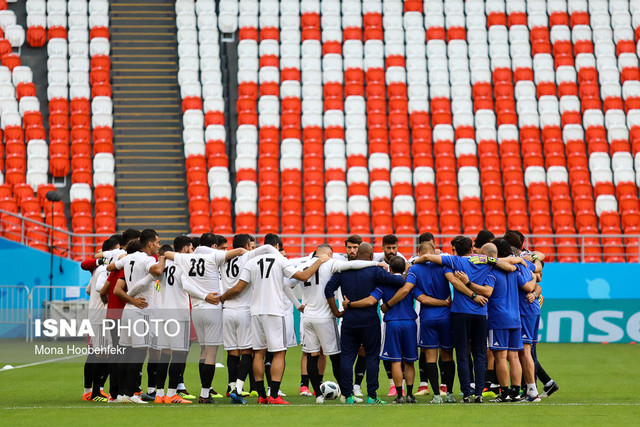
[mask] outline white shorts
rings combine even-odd
[[[150,316],[133,309],[124,309],[120,323],[120,330],[119,345],[137,348],[148,348],[156,338],[153,334],[155,325],[150,322]]]
[[[285,324],[287,340],[287,347],[289,348],[298,346],[297,338],[295,331],[295,323],[293,311],[285,316]]]
[[[223,327],[222,310],[218,309],[192,309],[192,318],[198,341],[200,345],[215,346],[223,344],[223,335],[222,331]]]
[[[90,345],[95,349],[101,348],[105,349],[113,346],[112,339],[110,331],[106,331],[106,334],[103,334],[103,323],[92,323],[91,326],[95,335],[90,338]]]
[[[158,325],[159,329],[158,338],[155,349],[169,349],[173,351],[180,351],[184,352],[189,350],[190,336],[190,322],[172,319],[171,321],[164,320]]]
[[[287,350],[287,340],[285,320],[285,316],[267,315],[255,315],[251,317],[251,331],[253,347],[254,350],[262,350],[266,349],[270,352],[277,352]]]
[[[340,346],[340,336],[338,330],[338,326],[335,319],[302,319],[302,330],[304,331],[303,350],[306,353],[314,353],[322,350],[324,354],[329,356],[341,353]]]
[[[224,350],[243,350],[252,348],[251,331],[251,316],[249,308],[245,309],[223,309],[223,332]]]

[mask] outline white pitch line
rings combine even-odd
[[[62,406],[30,406],[10,407],[0,408],[0,410],[48,409],[91,409],[91,410],[108,408],[113,409],[135,407],[147,408],[167,407],[167,405],[111,404],[106,405],[88,405]],[[546,406],[623,406],[640,406],[640,403],[615,403],[560,403],[538,404],[522,404],[500,405],[471,405],[475,408],[482,407],[511,407],[524,407],[537,406],[541,407]],[[289,404],[281,407],[315,407],[317,408],[326,407],[330,408],[335,407],[349,408],[378,407],[382,406],[386,407],[387,405],[368,405],[364,404],[348,405],[329,405],[325,406],[314,404]],[[231,408],[264,407],[257,405],[252,405],[248,406],[242,405],[229,405],[224,408]],[[198,405],[196,404],[192,406],[186,405],[172,405],[172,407],[182,407],[203,408],[207,405]],[[426,403],[418,404],[403,405],[403,407],[426,406],[434,407],[433,404]],[[465,405],[446,405],[446,407],[459,406],[467,406]],[[396,405],[388,405],[390,407],[400,407]],[[268,407],[272,407],[275,405],[263,405]]]
[[[34,366],[65,360],[85,356],[83,355],[70,355],[72,356],[67,356],[59,358],[50,359],[23,365],[15,366],[9,369],[0,369],[0,372],[4,372],[4,371],[8,372],[17,369]]]

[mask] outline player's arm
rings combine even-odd
[[[337,319],[343,316],[343,312],[339,311],[336,302],[335,297],[335,293],[341,285],[342,274],[337,274],[333,275],[325,287],[325,296],[327,299],[328,304],[333,314]]]
[[[107,271],[112,272],[110,271],[121,270],[124,266],[124,262],[123,260],[126,255],[127,254],[122,254],[118,260],[110,263],[107,267]]]
[[[225,252],[225,261],[235,258],[244,254],[248,251],[247,250],[243,248],[234,248],[236,249],[229,250]]]
[[[478,294],[473,298],[474,291],[464,285],[462,281],[456,277],[455,273],[451,272],[447,272],[445,275],[446,279],[450,282],[457,291],[468,297],[473,300],[480,305],[483,306],[487,303],[488,299],[482,295]]]
[[[416,258],[413,262],[414,264],[418,263],[422,263],[431,262],[439,265],[443,265],[442,256],[438,254],[425,254]]]
[[[104,284],[100,290],[100,298],[105,305],[108,301],[109,289],[111,285],[111,284],[108,278],[107,279],[104,283]]]
[[[149,284],[154,281],[154,276],[151,274],[147,274],[147,275],[132,285],[130,289],[126,292],[129,296],[134,297],[148,288]]]
[[[411,291],[414,287],[414,283],[405,282],[405,284],[396,292],[392,298],[385,302],[385,303],[389,308],[396,304],[406,297]]]
[[[476,293],[489,299],[493,291],[493,287],[486,285],[481,285],[473,283],[468,277],[466,273],[462,271],[456,271],[455,273],[456,277],[461,281],[463,285],[471,290],[471,291]]]
[[[159,276],[163,274],[165,267],[165,263],[166,259],[163,255],[158,257],[158,262],[149,267],[149,273],[155,276]]]
[[[303,306],[295,295],[293,291],[292,287],[287,284],[285,284],[283,288],[284,292],[284,293],[294,306],[296,309],[302,312],[304,311],[304,306]]]
[[[119,279],[116,284],[114,290],[114,295],[120,298],[126,302],[135,306],[138,308],[144,308],[148,306],[147,301],[143,298],[136,298],[129,296],[125,290],[125,282],[123,279]]]
[[[433,306],[450,306],[451,302],[451,300],[450,299],[444,300],[434,298],[425,294],[420,294],[420,295],[416,297],[416,300],[421,303],[420,304],[424,305]]]
[[[81,269],[87,271],[92,271],[96,269],[98,265],[102,265],[98,263],[99,259],[88,259],[82,262],[81,263]]]
[[[236,285],[230,289],[225,292],[221,297],[220,295],[220,302],[224,303],[226,301],[235,297],[239,294],[247,287],[248,283],[247,281],[240,279]]]
[[[317,271],[321,264],[328,261],[330,258],[327,254],[323,254],[318,257],[318,259],[306,269],[302,271],[295,271],[295,273],[291,275],[285,270],[285,276],[304,282],[308,281]]]
[[[345,309],[360,308],[365,308],[370,307],[377,304],[379,300],[375,298],[372,294],[368,296],[359,300],[351,302],[345,296],[343,301],[343,305]]]
[[[334,259],[332,267],[332,273],[336,273],[348,270],[357,270],[373,266],[381,266],[382,263],[380,263],[373,261],[365,261],[361,260],[347,261],[338,259]]]

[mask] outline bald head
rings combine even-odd
[[[490,257],[497,257],[498,255],[498,251],[496,245],[492,243],[486,243],[481,247],[482,254],[486,255]]]
[[[425,241],[420,244],[419,249],[419,255],[432,254],[436,253],[435,252],[435,247],[432,241]]]
[[[323,245],[319,245],[316,251],[316,255],[321,255],[326,254],[330,256],[332,255],[332,250],[330,246],[325,244],[321,244]]]
[[[361,260],[372,260],[373,258],[373,248],[371,244],[364,242],[359,245],[358,250],[356,257],[356,259]]]

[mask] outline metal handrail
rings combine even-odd
[[[539,240],[544,240],[543,245],[546,249],[548,255],[571,256],[583,263],[588,257],[614,256],[623,257],[632,255],[640,257],[640,234],[590,234],[526,234],[526,246],[540,246]],[[15,213],[5,211],[0,209],[0,231],[10,239],[26,245],[33,244],[25,231],[25,224],[29,223],[46,230],[34,230],[30,232],[51,238],[54,232],[58,236],[65,236],[66,247],[55,246],[48,239],[44,239],[40,249],[46,246],[49,250],[57,251],[59,255],[68,258],[83,259],[95,253],[95,246],[92,242],[96,239],[107,239],[110,234],[81,234],[51,226],[45,222],[40,222]],[[333,249],[340,250],[343,242],[350,234],[279,234],[285,242],[299,239],[299,243],[287,244],[286,248],[289,255],[304,255],[309,252],[309,247],[320,242],[331,241],[341,244]],[[21,232],[18,240],[10,237],[16,237],[13,233],[8,235],[2,218],[5,214],[20,220]],[[396,234],[400,241],[400,248],[411,247],[413,252],[417,251],[418,243],[418,234]],[[589,239],[621,239],[622,244],[617,252],[611,245],[600,245],[595,248],[589,244]],[[559,253],[558,248],[565,247],[555,243],[554,239],[575,240],[576,244],[569,246],[575,248],[575,252]],[[449,248],[449,241],[457,235],[451,234],[434,234],[437,240],[442,248]],[[372,242],[381,239],[382,235],[368,234],[359,234],[363,239]],[[79,252],[72,252],[74,239],[79,240]],[[636,252],[626,251],[627,247],[638,248]],[[261,239],[266,234],[256,234],[256,238]],[[230,240],[233,234],[222,234]],[[463,234],[473,239],[474,235]],[[160,236],[171,238],[175,236]]]

